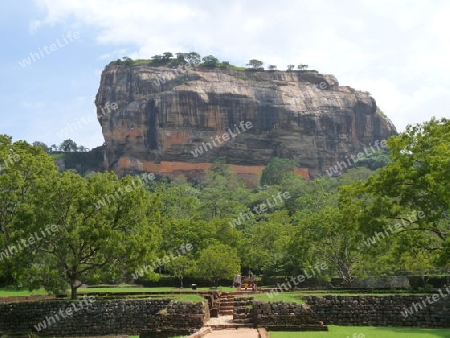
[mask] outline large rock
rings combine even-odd
[[[192,177],[201,174],[213,162],[221,157],[233,165],[231,170],[249,179],[257,176],[272,157],[277,156],[296,160],[303,176],[319,174],[347,155],[356,154],[364,146],[385,139],[397,132],[388,118],[378,111],[375,100],[367,94],[339,84],[334,76],[320,74],[314,71],[243,71],[224,69],[206,69],[198,67],[189,71],[165,67],[111,65],[106,67],[102,74],[100,87],[95,101],[106,144],[106,165],[120,174],[150,171],[171,176],[182,174]],[[252,127],[238,134],[235,127],[241,122],[251,122]],[[228,127],[235,135],[228,142],[222,135],[229,132]],[[200,146],[204,152],[196,156],[192,153]],[[219,144],[216,138],[219,134],[223,144]]]

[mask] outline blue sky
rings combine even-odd
[[[268,1],[242,0],[216,1],[194,0],[190,1],[168,0],[23,0],[4,4],[0,13],[2,48],[0,67],[3,77],[0,93],[3,108],[0,113],[0,132],[13,136],[14,140],[40,141],[59,144],[67,137],[89,148],[101,145],[104,141],[98,121],[84,124],[64,137],[57,136],[67,126],[95,114],[94,100],[99,85],[101,72],[107,63],[125,55],[134,58],[146,58],[168,51],[196,51],[203,55],[211,54],[237,65],[245,65],[249,59],[256,58],[285,70],[287,64],[304,64],[323,73],[334,74],[341,84],[368,91],[375,97],[378,105],[401,131],[409,124],[424,122],[432,117],[448,117],[450,110],[450,54],[450,2],[437,0],[432,1],[400,0],[395,2],[384,0],[337,1],[327,0]],[[18,63],[52,44],[56,44],[53,51],[23,67]],[[79,39],[68,40],[67,35],[79,33]]]

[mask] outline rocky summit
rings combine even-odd
[[[211,164],[219,159],[225,160],[233,171],[249,182],[254,181],[271,158],[278,157],[293,159],[298,163],[298,173],[308,176],[321,174],[346,156],[357,153],[361,149],[396,134],[396,129],[389,119],[377,108],[375,100],[369,93],[359,91],[347,86],[341,86],[333,75],[320,74],[316,71],[289,71],[245,70],[198,67],[176,67],[137,65],[120,65],[110,64],[102,73],[100,86],[95,100],[98,118],[106,143],[106,166],[120,175],[129,173],[152,172],[173,177],[179,175],[190,177],[202,175]]]

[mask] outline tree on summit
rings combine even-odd
[[[66,139],[68,140],[64,140],[61,144],[60,147],[59,147],[61,151],[68,152],[76,152],[78,148],[77,143],[70,139]]]
[[[247,65],[247,66],[251,66],[253,70],[262,70],[265,68],[263,67],[262,67],[264,63],[262,61],[255,59],[251,59]]]
[[[219,60],[215,57],[213,55],[209,55],[202,58],[203,62],[203,65],[208,67],[212,67],[212,68],[217,66],[219,62]]]

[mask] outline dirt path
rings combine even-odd
[[[203,337],[210,338],[259,338],[258,330],[254,329],[250,329],[244,328],[246,329],[234,329],[218,330],[208,334]]]

